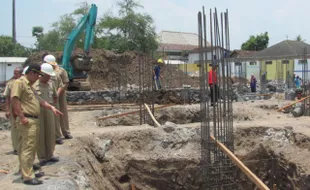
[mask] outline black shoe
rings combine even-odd
[[[24,184],[31,185],[38,185],[43,184],[43,181],[39,180],[35,178],[30,180],[26,180],[25,179]]]
[[[35,177],[38,178],[40,178],[44,176],[46,174],[43,172],[38,172],[40,173],[35,173]]]
[[[58,139],[60,140],[56,140],[56,144],[61,145],[64,143],[62,139]]]
[[[73,137],[69,134],[65,136],[65,139],[72,139]]]
[[[14,155],[18,155],[18,151],[16,150],[14,150],[13,153]]]
[[[33,170],[36,170],[34,171],[41,169],[41,166],[38,164],[33,164]]]
[[[49,162],[45,160],[41,161],[40,161],[39,165],[40,163],[40,166],[44,166]]]
[[[47,161],[50,162],[58,162],[60,160],[58,159],[60,158],[56,157],[53,156],[52,158]]]

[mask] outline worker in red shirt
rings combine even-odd
[[[216,71],[217,69],[217,65],[215,64],[211,64],[209,65],[213,68],[209,71],[208,76],[208,83],[210,88],[211,98],[211,106],[213,106],[218,100],[218,96],[219,90],[218,92],[217,77]]]

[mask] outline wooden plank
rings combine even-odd
[[[261,190],[270,190],[257,176],[253,173],[235,156],[225,145],[218,141],[213,137],[211,135],[211,139],[215,141],[218,146],[228,157],[232,159],[232,160],[242,171],[252,182],[256,184],[257,187]]]
[[[309,98],[310,98],[310,96],[306,96],[308,97],[305,97],[292,103],[282,107],[277,110],[277,111],[281,111],[296,104],[297,103],[301,102]]]

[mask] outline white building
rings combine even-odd
[[[27,58],[25,57],[0,57],[0,83],[5,83],[3,82],[7,81],[12,78],[14,69],[17,67],[18,67],[22,66]]]

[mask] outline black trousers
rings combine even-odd
[[[218,102],[218,98],[219,94],[218,85],[216,84],[214,84],[214,88],[213,90],[213,85],[209,85],[210,89],[211,103],[213,103]]]

